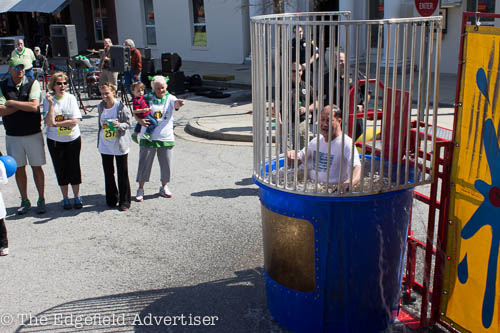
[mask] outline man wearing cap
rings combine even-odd
[[[16,160],[18,167],[15,176],[17,185],[21,195],[21,205],[17,212],[20,215],[27,213],[31,209],[31,204],[28,198],[26,167],[27,162],[31,166],[36,187],[39,195],[36,212],[42,214],[46,212],[44,194],[44,173],[42,167],[46,162],[43,138],[41,127],[41,116],[39,108],[41,96],[40,86],[38,81],[25,76],[24,61],[19,58],[11,58],[9,62],[9,76],[0,82],[0,112],[6,132],[6,142],[7,154],[11,156]]]
[[[34,49],[35,55],[35,59],[32,64],[34,69],[35,69],[37,76],[36,76],[38,79],[38,75],[41,74],[43,75],[47,73],[48,69],[48,63],[47,59],[41,52],[40,48],[37,45]]]
[[[28,77],[34,78],[33,67],[32,63],[36,60],[36,58],[32,50],[24,46],[24,41],[21,39],[16,39],[16,47],[11,53],[11,59],[19,59],[23,62],[24,66],[25,76]]]

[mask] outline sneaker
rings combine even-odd
[[[144,131],[143,136],[146,140],[150,142],[152,141],[151,139],[151,135],[149,133],[145,132]]]
[[[46,213],[46,209],[45,200],[43,199],[39,199],[37,202],[37,206],[36,213],[38,214],[42,214]]]
[[[63,209],[66,210],[70,210],[72,207],[70,200],[68,198],[64,198],[63,201]]]
[[[131,136],[132,140],[136,143],[138,143],[138,139],[137,134],[135,131]]]
[[[75,209],[81,209],[83,207],[83,203],[82,202],[81,197],[75,197],[73,203],[74,210]]]
[[[173,195],[171,191],[169,189],[167,185],[163,186],[160,186],[159,193],[160,196],[167,198],[171,198]]]
[[[129,209],[129,208],[123,205],[120,205],[118,209],[120,210],[118,211],[128,211]]]
[[[31,208],[31,204],[29,200],[30,199],[25,199],[27,200],[22,200],[21,204],[17,211],[18,216],[19,215],[23,215],[27,213]]]
[[[144,190],[143,188],[139,188],[138,187],[136,196],[135,198],[137,202],[142,202],[143,200],[144,194]]]
[[[7,247],[3,247],[1,248],[0,249],[0,256],[5,256],[9,254],[9,248]]]

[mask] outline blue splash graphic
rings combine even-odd
[[[487,80],[485,72],[483,68],[481,68],[477,71],[476,76],[476,83],[479,89],[486,99],[489,105],[490,103],[488,93]]]
[[[500,148],[498,144],[497,134],[491,119],[487,119],[484,126],[484,133],[483,142],[492,180],[491,185],[481,180],[476,180],[474,184],[476,190],[482,194],[484,200],[462,230],[460,235],[464,239],[469,239],[475,235],[483,226],[490,226],[492,231],[492,237],[487,270],[486,286],[483,299],[482,318],[482,323],[485,328],[489,328],[493,317],[495,302],[498,258],[500,242],[500,220],[494,217],[500,215]],[[469,269],[462,266],[467,265],[466,256],[459,266],[458,271],[458,277],[460,282],[467,281],[464,271]]]
[[[464,284],[467,282],[468,278],[468,271],[467,254],[466,254],[463,260],[459,263],[457,271],[459,281],[463,284]]]

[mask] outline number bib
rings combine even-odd
[[[72,134],[73,128],[71,127],[66,127],[58,126],[57,129],[57,135],[60,136],[69,136]],[[55,121],[62,121],[64,120],[64,116],[62,115],[58,115],[56,116],[55,117]]]
[[[156,120],[160,120],[162,117],[162,112],[160,111],[154,111],[153,116]]]
[[[70,136],[72,134],[73,128],[71,127],[57,127],[57,135],[60,136]]]
[[[108,125],[107,123],[106,123],[102,125],[103,129],[104,138],[108,140],[113,140],[116,138],[117,132],[116,130],[111,130]]]

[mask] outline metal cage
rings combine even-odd
[[[434,179],[435,141],[437,124],[442,17],[389,19],[379,20],[349,20],[350,12],[322,12],[283,14],[258,16],[251,19],[254,174],[256,181],[279,190],[308,195],[333,196],[358,196],[393,191],[429,183]],[[343,135],[334,136],[337,130],[332,123],[334,104],[342,113],[340,127]],[[359,184],[352,182],[357,169],[361,174]],[[289,157],[291,151],[300,152],[301,160]],[[328,125],[328,135],[321,121],[322,111]],[[340,146],[338,155],[332,152],[333,141]],[[356,169],[355,154],[360,156],[360,166]],[[340,161],[334,169],[335,158]]]

